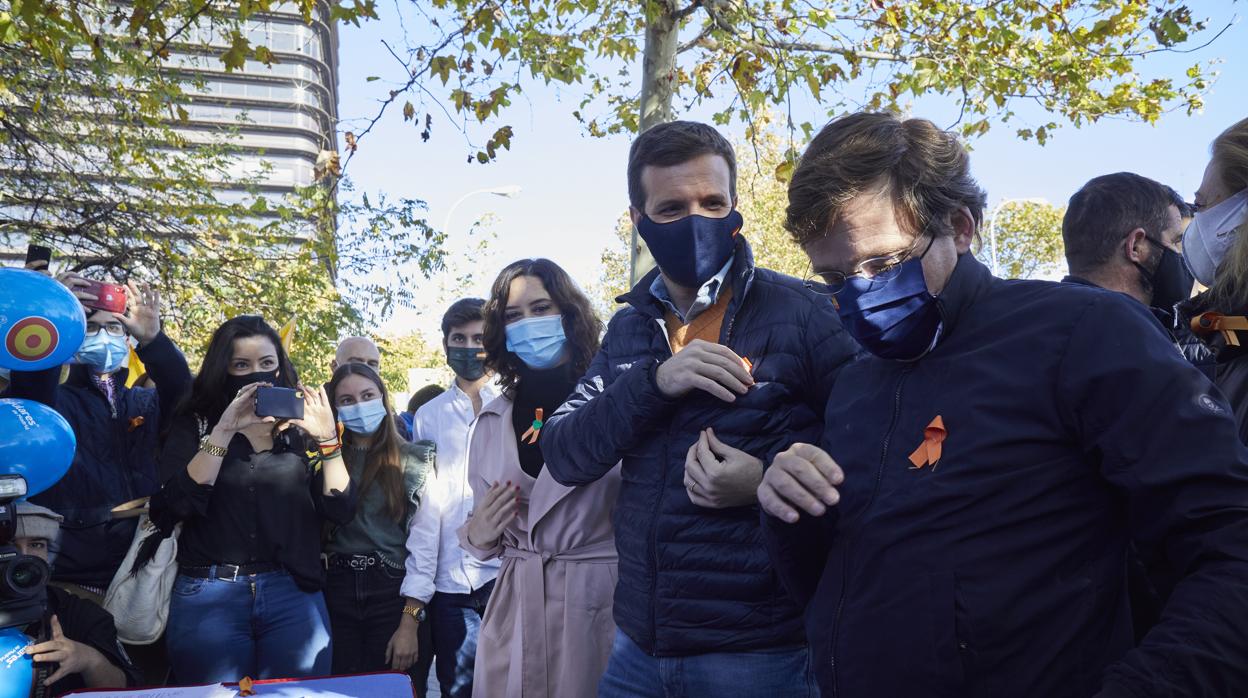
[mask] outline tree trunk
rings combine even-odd
[[[655,125],[673,120],[672,100],[679,32],[679,21],[675,15],[677,9],[674,0],[652,0],[649,10],[654,12],[647,24],[643,54],[642,78],[639,132],[644,132]],[[654,260],[634,227],[630,252],[630,288],[654,267]]]

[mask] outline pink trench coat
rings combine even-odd
[[[612,613],[614,589],[619,575],[611,516],[620,486],[619,465],[592,485],[572,488],[557,484],[544,468],[535,481],[520,468],[512,423],[512,400],[501,396],[484,407],[475,426],[469,447],[468,472],[475,502],[483,501],[492,483],[510,481],[521,488],[519,514],[504,532],[499,547],[480,549],[467,542],[467,523],[458,530],[461,546],[479,559],[504,558],[479,634],[473,685],[474,698],[583,698],[596,695],[598,683],[607,666],[616,629]]]

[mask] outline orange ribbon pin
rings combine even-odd
[[[915,469],[920,469],[930,464],[934,470],[942,455],[942,445],[947,435],[947,431],[944,426],[942,417],[937,415],[924,430],[924,440],[919,446],[909,457]]]
[[[535,418],[530,427],[522,434],[521,441],[531,445],[537,443],[540,432],[543,425],[543,418],[544,412],[543,408],[535,408]]]

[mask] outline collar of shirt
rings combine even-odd
[[[480,395],[483,407],[499,395],[499,390],[495,382],[491,381],[483,385],[480,391]],[[453,378],[450,384],[449,390],[457,401],[462,400],[471,405],[471,397],[458,385],[458,378]]]
[[[735,260],[734,254],[715,275],[701,286],[692,304],[686,313],[675,306],[661,273],[657,276],[650,286],[650,294],[686,324],[691,322],[704,311],[714,305]]]

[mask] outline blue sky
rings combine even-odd
[[[523,189],[514,199],[479,194],[462,201],[450,223],[449,250],[457,270],[476,272],[475,294],[485,295],[497,268],[524,256],[547,256],[565,267],[585,287],[600,277],[600,254],[613,243],[614,223],[627,206],[625,168],[629,139],[625,136],[597,139],[585,135],[571,114],[580,99],[576,92],[536,85],[506,111],[501,121],[515,128],[512,148],[491,165],[468,164],[466,140],[440,117],[430,142],[421,142],[418,129],[403,121],[397,107],[366,137],[348,172],[359,190],[424,199],[429,205],[429,221],[440,228],[451,206],[466,193],[483,188],[517,185]],[[990,205],[1005,198],[1039,197],[1060,204],[1086,180],[1103,173],[1126,170],[1157,178],[1190,197],[1199,183],[1206,161],[1209,142],[1218,132],[1248,114],[1248,27],[1240,20],[1211,47],[1190,55],[1158,55],[1140,65],[1142,74],[1180,76],[1192,62],[1220,59],[1219,75],[1200,114],[1171,113],[1156,126],[1109,119],[1083,128],[1062,127],[1045,147],[1016,139],[1012,127],[999,127],[973,142],[972,170],[988,192]],[[394,2],[382,2],[382,20],[340,29],[340,116],[344,132],[376,112],[377,99],[398,69],[381,41],[402,42]],[[448,279],[423,280],[415,270],[393,271],[423,289],[417,309],[402,311],[377,329],[388,334],[435,334],[448,289]],[[950,99],[923,99],[913,105],[912,113],[948,125],[957,109]],[[489,228],[496,236],[483,256],[467,231],[476,219],[488,214],[493,219]],[[1197,3],[1199,9],[1228,20],[1245,6],[1222,1]],[[823,122],[822,112],[812,103],[804,115],[795,106],[794,121]],[[710,119],[710,108],[685,114],[683,118]],[[365,82],[376,74],[382,81]]]

